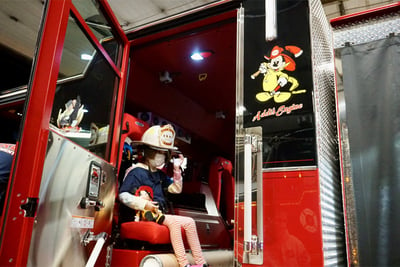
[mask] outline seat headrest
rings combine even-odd
[[[217,157],[214,162],[218,166],[220,170],[225,170],[232,174],[232,169],[233,167],[231,161],[228,160],[222,157]]]
[[[124,113],[123,119],[122,132],[122,140],[125,140],[127,136],[128,137],[132,140],[140,140],[144,132],[149,128],[149,124],[127,113]]]

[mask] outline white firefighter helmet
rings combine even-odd
[[[141,141],[134,141],[133,144],[139,145],[144,144],[142,145],[147,145],[154,149],[166,151],[171,150],[177,150],[177,147],[174,146],[175,135],[175,131],[172,125],[168,124],[163,126],[157,125],[153,126],[146,130],[142,136]]]

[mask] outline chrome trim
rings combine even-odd
[[[104,25],[99,23],[89,22],[90,21],[85,21],[86,24],[92,26],[96,28],[111,30],[113,28],[107,25]]]
[[[24,86],[24,89],[16,90],[11,92],[11,90],[7,90],[5,91],[10,91],[3,94],[0,95],[0,99],[1,99],[17,95],[26,93],[27,92],[27,88],[28,87]]]
[[[285,167],[267,168],[263,168],[262,171],[265,172],[274,172],[291,171],[307,171],[311,170],[312,171],[317,169],[317,166],[300,166],[298,167]]]
[[[219,224],[219,221],[217,220],[204,219],[200,219],[196,218],[195,221],[198,222],[204,223],[215,224]]]
[[[321,212],[322,242],[323,255],[324,259],[324,266],[342,266],[347,265],[346,236],[345,222],[344,220],[342,197],[341,160],[340,153],[338,127],[336,79],[335,75],[333,39],[332,29],[326,17],[320,0],[309,0],[310,18],[309,18],[312,54],[313,93],[314,112],[315,118],[318,175]]]
[[[264,238],[263,234],[264,230],[263,211],[263,185],[262,162],[262,153],[263,149],[262,138],[262,127],[245,128],[244,145],[244,219],[243,217],[244,225],[244,242],[243,263],[262,265],[263,263],[263,244]],[[256,194],[256,234],[253,234],[254,232],[252,228],[253,225],[252,206],[253,199],[252,198],[253,187],[257,187]]]

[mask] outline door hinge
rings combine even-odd
[[[27,198],[27,199],[26,203],[22,204],[20,207],[23,211],[24,209],[24,217],[34,217],[36,213],[38,204],[38,198]]]

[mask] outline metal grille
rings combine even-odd
[[[334,27],[334,49],[343,47],[347,44],[354,45],[371,42],[388,37],[391,34],[396,34],[400,33],[400,11],[390,13],[372,17],[343,24]]]
[[[321,206],[321,214],[324,262],[324,266],[345,266],[347,261],[343,209],[339,155],[337,120],[335,77],[332,32],[324,12],[320,1],[316,0],[310,0],[310,19],[312,52],[314,92],[314,102],[316,126],[317,145]]]

